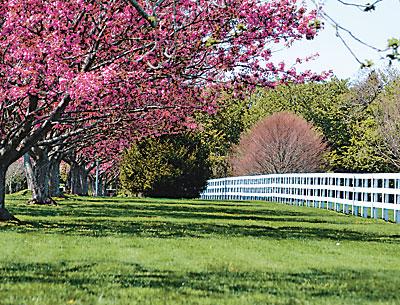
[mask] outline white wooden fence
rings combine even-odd
[[[201,195],[201,199],[214,200],[261,200],[328,209],[364,217],[379,218],[400,223],[400,173],[358,174],[314,173],[312,174],[287,174],[233,177],[208,180],[208,185]]]

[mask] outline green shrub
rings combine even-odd
[[[122,187],[127,191],[134,194],[141,194],[152,197],[189,198],[198,197],[199,193],[203,190],[210,175],[210,168],[208,159],[209,153],[208,149],[201,144],[200,135],[193,133],[187,133],[176,135],[167,135],[157,138],[148,138],[134,143],[130,149],[124,153],[121,165],[121,173],[120,178]]]

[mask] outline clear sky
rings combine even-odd
[[[376,5],[376,11],[364,12],[355,7],[349,6],[345,6],[336,0],[325,0],[325,11],[334,19],[362,40],[374,46],[382,49],[386,48],[388,38],[394,37],[400,39],[400,0],[384,0]],[[335,34],[335,29],[329,24],[325,22],[325,29],[312,41],[297,42],[294,46],[287,50],[279,52],[276,57],[282,58],[285,62],[294,62],[297,57],[304,57],[316,53],[320,55],[315,61],[301,65],[307,68],[317,72],[329,70],[333,70],[334,74],[340,78],[355,78],[359,70],[360,64],[354,59],[350,53]],[[386,53],[379,53],[359,44],[349,37],[346,40],[361,61],[371,60],[375,63],[377,67],[383,67],[388,61],[378,59],[384,57]],[[349,0],[343,0],[352,3],[365,4],[374,0],[355,1]],[[308,8],[314,4],[307,4]]]

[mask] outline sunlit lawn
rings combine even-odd
[[[331,211],[261,202],[225,202],[112,198],[102,199],[75,197],[60,201],[58,206],[27,206],[23,197],[8,197],[8,207],[24,224],[0,224],[0,304],[44,305],[75,304],[308,304],[400,304],[400,225],[338,214]]]

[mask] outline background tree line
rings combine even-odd
[[[165,136],[161,139],[147,139],[137,142],[123,155],[121,166],[121,183],[123,188],[148,195],[156,195],[159,190],[164,189],[162,196],[185,197],[195,197],[205,185],[206,179],[232,175],[316,171],[345,172],[365,173],[370,172],[392,172],[400,169],[400,82],[397,72],[390,71],[384,73],[371,71],[365,78],[354,83],[344,80],[334,79],[320,83],[290,84],[280,85],[273,90],[259,89],[247,99],[234,98],[232,94],[226,93],[220,108],[215,115],[198,114],[196,117],[197,129],[184,135]],[[168,162],[159,162],[164,158],[173,158],[175,163],[180,163],[180,176],[170,168],[166,171],[170,187],[161,187],[156,177],[165,173],[165,168],[172,165]],[[287,165],[276,168],[266,166],[260,169],[260,160],[266,161],[267,156],[275,155],[274,163],[282,162]],[[186,192],[178,187],[189,175],[196,192]],[[190,155],[200,154],[196,168],[192,167],[187,150],[191,150]],[[284,116],[278,119],[267,120],[277,112]],[[146,177],[145,182],[139,184],[138,177]],[[135,188],[130,187],[134,180]],[[171,149],[171,144],[178,145]],[[178,152],[186,149],[186,153]],[[280,139],[277,143],[274,139]]]

